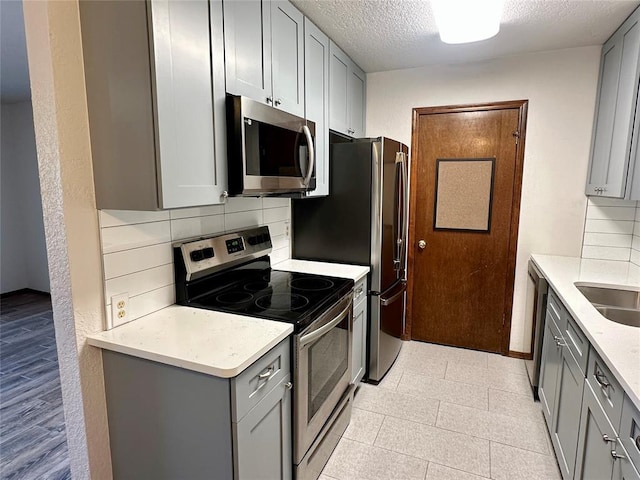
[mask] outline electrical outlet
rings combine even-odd
[[[129,298],[128,291],[111,297],[111,302],[112,322],[113,326],[116,326],[128,322]]]

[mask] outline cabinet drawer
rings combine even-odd
[[[567,315],[566,311],[564,307],[553,290],[549,290],[549,293],[547,305],[547,315],[551,317],[560,331],[560,332],[564,332],[566,327],[566,321]]]
[[[632,462],[639,471],[640,469],[640,411],[637,410],[627,395],[625,396],[619,431],[619,437],[629,456]]]
[[[239,375],[231,380],[232,422],[238,422],[284,378],[290,373],[290,340],[288,337]]]
[[[593,348],[591,348],[589,356],[587,376],[587,380],[591,387],[596,397],[606,414],[611,423],[617,428],[620,422],[624,397],[624,392],[620,385],[608,368]]]
[[[563,332],[563,336],[568,347],[575,359],[583,374],[587,369],[588,354],[590,345],[586,337],[571,316],[567,315],[566,330]]]
[[[363,278],[356,282],[354,289],[354,307],[359,305],[363,301],[367,298],[367,276],[363,277]]]

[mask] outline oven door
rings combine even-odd
[[[296,380],[294,394],[294,461],[298,465],[329,418],[350,384],[353,307],[353,295],[351,291],[304,331],[295,337],[294,345],[296,358],[294,366],[294,375]]]

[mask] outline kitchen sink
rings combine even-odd
[[[640,310],[636,309],[623,309],[604,306],[600,306],[595,308],[606,318],[617,323],[636,327],[640,327]]]
[[[604,306],[640,310],[640,291],[623,289],[612,287],[599,287],[576,284],[577,289],[595,306]]]
[[[640,327],[640,291],[613,287],[599,287],[581,284],[575,284],[576,287],[606,319],[629,326]]]

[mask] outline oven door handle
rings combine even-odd
[[[352,308],[352,304],[350,302],[349,305],[338,314],[333,320],[321,327],[316,330],[305,335],[300,338],[300,346],[301,348],[321,337],[341,322],[345,313],[346,313]]]

